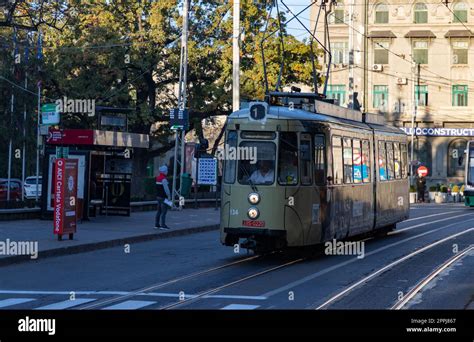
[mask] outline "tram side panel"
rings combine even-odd
[[[370,149],[371,135],[369,131],[360,130],[341,130],[333,129],[331,133],[331,140],[328,151],[331,159],[328,166],[331,181],[327,188],[328,209],[329,222],[326,221],[323,227],[325,241],[335,238],[339,239],[358,234],[371,230],[373,226],[374,216],[373,180],[365,174],[371,170],[362,168],[362,144],[365,140],[365,145],[369,150],[369,156],[374,155]],[[371,166],[369,160],[364,160],[366,166]]]
[[[391,226],[408,218],[409,212],[409,185],[407,169],[406,146],[406,137],[394,134],[389,134],[385,132],[380,132],[374,131],[375,139],[376,162],[375,166],[376,172],[376,186],[375,190],[376,206],[376,216],[375,229]]]

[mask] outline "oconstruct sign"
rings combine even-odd
[[[418,136],[474,136],[474,128],[448,128],[426,127],[422,128],[418,127],[414,128],[414,134]],[[404,127],[400,128],[408,135],[411,135],[413,131],[413,128],[409,127]]]

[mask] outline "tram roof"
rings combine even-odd
[[[286,120],[299,120],[316,121],[320,122],[345,125],[349,125],[357,127],[372,129],[399,134],[406,134],[400,129],[390,125],[384,125],[369,123],[337,117],[321,113],[315,113],[299,109],[292,109],[282,106],[270,106],[266,117],[267,119]],[[231,119],[244,119],[250,117],[250,108],[245,108],[234,112],[228,117]],[[362,112],[361,114],[361,121],[362,119]]]

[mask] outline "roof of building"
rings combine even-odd
[[[432,31],[428,30],[411,30],[413,31],[409,31],[406,35],[405,33],[405,38],[436,38],[436,36]]]

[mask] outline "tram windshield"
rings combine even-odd
[[[239,158],[238,167],[238,180],[240,184],[259,185],[270,185],[274,183],[275,175],[275,166],[276,146],[273,142],[251,141],[243,141],[239,146],[239,150],[245,152],[241,155],[247,155],[249,158]]]

